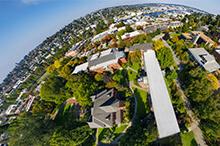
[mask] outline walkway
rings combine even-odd
[[[184,105],[191,120],[190,127],[191,130],[193,131],[194,135],[196,141],[199,146],[207,146],[207,145],[204,139],[203,134],[199,126],[199,119],[196,117],[191,108],[191,105],[188,99],[184,93],[181,87],[181,85],[178,79],[176,80],[176,84],[182,95],[183,96],[181,96],[184,102]],[[163,41],[166,47],[170,48],[171,51],[173,55],[174,59],[174,60],[179,67],[180,70],[181,63],[179,59],[177,57],[173,50],[164,39]]]
[[[190,127],[190,131],[191,129],[194,134],[195,139],[198,145],[201,146],[207,146],[207,145],[204,139],[203,134],[199,126],[199,119],[196,117],[191,108],[190,102],[189,102],[187,97],[185,95],[182,89],[178,80],[177,80],[176,84],[182,95],[183,96],[181,96],[184,102],[184,105],[191,120]]]

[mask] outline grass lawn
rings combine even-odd
[[[128,125],[127,124],[123,124],[118,127],[106,128],[99,128],[96,136],[98,137],[98,140],[104,143],[110,143],[118,136],[123,132]]]
[[[139,89],[134,89],[135,96],[137,97],[137,113],[138,117],[143,118],[149,110],[148,104],[147,101],[147,92],[144,91]]]
[[[119,134],[123,132],[128,125],[126,124],[122,124],[124,125],[120,125],[119,127],[116,127],[114,133]]]
[[[192,132],[185,133],[181,133],[181,137],[183,146],[197,146],[197,145],[195,141],[193,132],[191,131]]]

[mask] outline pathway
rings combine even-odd
[[[176,83],[179,90],[180,88],[180,93],[181,91],[182,96],[181,96],[184,102],[184,105],[191,120],[190,127],[190,128],[193,132],[195,137],[195,139],[198,145],[203,146],[207,146],[207,145],[204,139],[203,134],[199,126],[199,119],[196,117],[191,108],[191,105],[188,99],[184,93],[181,87],[181,85],[178,79],[177,78]],[[173,50],[164,39],[163,41],[166,47],[170,48],[171,51],[173,55],[174,59],[176,63],[179,67],[179,70],[181,65],[181,64],[179,59],[177,57]]]
[[[198,145],[201,146],[207,146],[207,145],[204,139],[203,134],[199,126],[199,119],[196,117],[191,108],[190,102],[189,102],[187,97],[185,95],[182,89],[178,80],[177,81],[176,83],[178,88],[179,88],[182,95],[183,96],[181,96],[184,102],[184,105],[191,120],[190,126],[190,130],[192,130],[194,134],[195,139]]]

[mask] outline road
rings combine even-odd
[[[176,84],[182,95],[183,96],[181,96],[184,102],[184,105],[191,120],[190,126],[190,130],[192,130],[194,134],[195,138],[196,141],[199,146],[207,146],[207,145],[204,139],[203,134],[199,126],[199,120],[193,112],[191,106],[191,105],[188,99],[184,93],[181,87],[181,85],[178,79],[176,80]],[[163,40],[165,46],[169,48],[171,51],[173,55],[174,60],[176,64],[178,66],[178,70],[179,68],[180,70],[181,62],[177,57],[173,50],[165,40]]]

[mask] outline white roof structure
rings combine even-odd
[[[170,136],[180,132],[180,131],[175,114],[171,101],[165,82],[160,68],[159,63],[153,50],[147,50],[144,54],[145,70],[147,74],[148,81],[150,89],[150,93],[154,112],[155,117],[158,131],[159,133],[159,138],[162,138]]]
[[[213,72],[219,69],[220,67],[220,66],[216,61],[214,57],[215,56],[213,56],[207,52],[204,48],[190,48],[189,50],[190,52],[194,58],[198,63],[200,65],[206,69],[204,70],[207,70],[209,72]]]
[[[123,40],[129,38],[137,36],[144,33],[143,31],[139,31],[138,30],[128,33],[126,33],[120,37],[123,39]]]
[[[85,63],[84,63],[80,65],[76,66],[73,72],[74,74],[77,73],[81,71],[86,71],[88,67],[88,62],[87,62]]]

